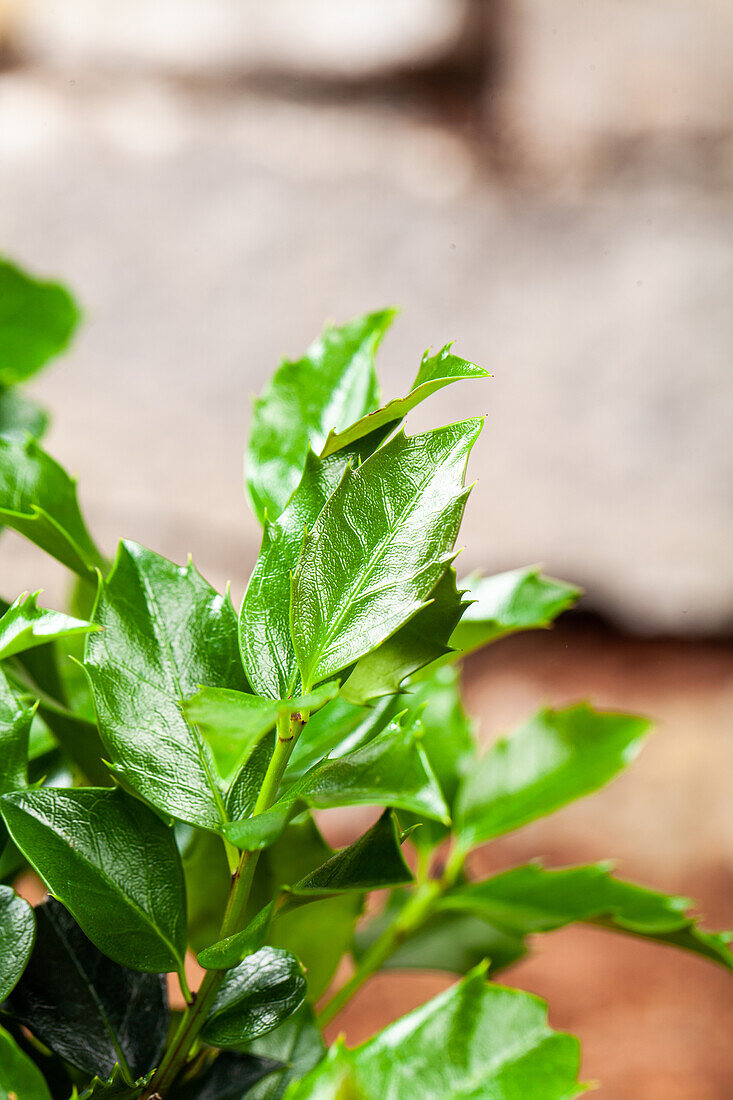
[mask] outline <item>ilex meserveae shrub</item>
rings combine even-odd
[[[0,621],[0,874],[0,1100],[277,1100],[445,1100],[480,1097],[561,1100],[580,1094],[578,1041],[549,1027],[544,1003],[494,980],[529,949],[532,937],[578,921],[681,948],[731,968],[728,938],[699,928],[685,900],[620,879],[604,864],[551,868],[537,861],[476,881],[466,867],[470,852],[603,786],[635,758],[650,727],[647,719],[578,705],[542,711],[482,753],[459,697],[459,663],[466,654],[517,631],[545,627],[580,595],[577,589],[528,567],[496,576],[457,579],[455,546],[467,497],[466,463],[483,424],[478,417],[407,435],[402,422],[410,410],[449,384],[487,374],[446,347],[423,358],[408,394],[382,405],[373,359],[393,312],[378,312],[326,330],[299,361],[282,363],[254,410],[247,460],[247,491],[263,530],[261,550],[239,611],[188,563],[181,566],[134,542],[121,542],[112,561],[97,547],[81,515],[74,482],[37,442],[46,416],[16,388],[69,340],[78,312],[67,293],[4,264],[0,274],[0,520],[66,566],[76,576],[68,611],[48,611],[27,593],[3,606]],[[326,1051],[321,1032],[369,977],[385,967],[442,969],[459,976],[452,988],[354,1049],[340,1040]],[[375,806],[373,826],[344,850],[332,851],[313,818],[319,808]],[[33,911],[12,885],[30,867],[44,881],[49,897]],[[186,977],[186,953],[195,953],[205,975],[194,993]],[[186,1008],[171,1011],[165,981],[176,974]],[[372,890],[386,891],[386,902],[365,916],[365,898]],[[333,985],[344,955],[351,959],[351,976]]]

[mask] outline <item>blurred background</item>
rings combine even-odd
[[[417,429],[446,416],[489,415],[471,467],[477,482],[464,525],[464,568],[494,571],[542,560],[548,572],[586,586],[584,603],[551,633],[513,638],[467,665],[467,702],[488,741],[541,703],[584,698],[657,716],[660,728],[634,770],[601,794],[494,846],[477,858],[480,871],[540,855],[560,863],[614,856],[627,876],[701,898],[712,925],[733,921],[732,759],[733,675],[732,347],[733,343],[733,6],[729,0],[198,0],[3,0],[0,4],[0,227],[2,250],[38,274],[64,279],[83,303],[87,321],[70,354],[31,387],[55,415],[47,448],[80,477],[82,503],[99,541],[110,552],[123,534],[181,561],[190,552],[206,577],[240,597],[258,550],[259,530],[242,496],[241,461],[251,402],[282,356],[297,357],[330,317],[338,321],[392,303],[404,308],[381,353],[381,378],[388,398],[409,386],[424,348],[456,339],[457,351],[494,371],[492,382],[451,388],[411,419]],[[730,1037],[733,1009],[725,977],[699,961],[587,929],[547,936],[507,980],[550,998],[552,1023],[584,1039],[586,1077],[599,1077],[607,1100],[728,1100],[733,1089]],[[447,983],[447,977],[390,975],[368,985],[341,1021],[354,1042]],[[63,580],[42,557],[9,535],[3,542],[4,591],[45,586],[47,601],[60,598]],[[354,821],[329,819],[332,839],[347,842]]]

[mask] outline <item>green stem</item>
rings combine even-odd
[[[197,994],[187,1009],[154,1077],[145,1094],[145,1098],[164,1097],[184,1065],[191,1049],[208,1016],[226,972],[225,970],[207,970]],[[278,720],[276,745],[251,816],[265,812],[275,800],[290,755],[308,715],[292,714]],[[260,852],[244,851],[233,877],[227,905],[218,938],[223,939],[241,929]]]
[[[382,933],[365,954],[352,976],[325,1005],[318,1016],[318,1024],[322,1028],[329,1024],[351,999],[373,973],[379,970],[402,942],[408,938],[426,920],[444,889],[439,881],[432,881],[419,886],[393,923]]]

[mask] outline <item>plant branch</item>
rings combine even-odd
[[[189,1005],[152,1081],[144,1095],[148,1100],[156,1095],[164,1097],[185,1064],[191,1049],[208,1016],[226,972],[225,970],[207,970],[197,994]],[[308,716],[295,713],[278,720],[276,745],[251,816],[265,812],[275,800],[289,757]],[[260,852],[245,852],[241,856],[233,878],[228,900],[218,939],[223,939],[241,929]]]

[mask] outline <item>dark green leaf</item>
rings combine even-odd
[[[646,719],[618,713],[596,711],[585,703],[562,710],[544,709],[509,738],[499,740],[465,778],[456,803],[455,820],[460,846],[467,849],[515,829],[601,787],[635,759],[651,726]]]
[[[492,377],[486,370],[451,353],[452,344],[448,344],[432,357],[426,350],[413,386],[406,397],[390,401],[379,409],[368,414],[342,431],[331,431],[322,452],[323,458],[349,446],[379,428],[389,425],[396,425],[414,408],[429,396],[455,381]]]
[[[689,898],[665,895],[613,877],[608,864],[549,870],[534,862],[505,872],[480,883],[472,883],[457,888],[443,899],[440,907],[447,912],[466,911],[489,920],[500,928],[523,937],[531,933],[551,931],[577,921],[589,922],[614,930],[677,946],[702,955],[733,969],[733,954],[728,946],[732,935],[724,933],[709,933],[699,928],[695,919],[686,914],[692,903]]]
[[[354,320],[340,327],[329,326],[300,360],[281,364],[262,396],[255,402],[247,458],[247,486],[254,510],[262,522],[266,512],[271,520],[276,520],[299,482],[309,442],[314,451],[320,450],[330,430],[343,428],[378,406],[379,390],[374,367],[374,357],[379,344],[394,315],[394,310],[383,310]]]
[[[516,962],[526,954],[527,948],[523,938],[503,930],[471,913],[436,912],[398,945],[396,949],[384,962],[383,968],[398,970],[434,970],[463,975],[485,960],[489,960],[492,974],[504,969]],[[359,960],[374,942],[399,915],[410,895],[395,891],[382,913],[356,931],[354,956]]]
[[[397,693],[403,681],[409,676],[442,657],[453,652],[447,644],[467,606],[457,588],[455,570],[450,566],[429,596],[430,602],[393,635],[374,650],[358,660],[342,691],[343,697],[353,704],[364,705],[379,697]]]
[[[0,437],[22,439],[29,435],[36,439],[40,439],[46,432],[48,425],[48,415],[43,408],[13,387],[9,388],[0,387]]]
[[[41,646],[57,639],[93,632],[99,628],[94,624],[82,621],[56,611],[39,608],[36,603],[40,592],[30,594],[22,593],[0,619],[0,660],[10,657],[22,651]]]
[[[259,951],[266,943],[278,899],[273,899],[267,906],[260,910],[244,929],[211,945],[199,953],[197,957],[199,963],[203,968],[224,970],[237,965],[245,958]]]
[[[227,972],[201,1034],[204,1041],[211,1045],[225,1047],[238,1046],[272,1030],[294,1013],[304,1001],[307,986],[300,963],[285,951],[266,947],[253,955],[249,956],[235,968]]]
[[[152,1075],[147,1075],[143,1078],[138,1079],[134,1084],[127,1083],[119,1066],[117,1066],[105,1081],[96,1075],[81,1095],[79,1100],[139,1100],[143,1093],[146,1085],[151,1079]]]
[[[313,768],[291,786],[268,812],[226,826],[225,831],[228,838],[240,848],[255,850],[268,846],[281,834],[288,821],[304,807],[322,808],[351,805],[382,805],[405,809],[437,820],[448,820],[446,807],[424,752],[419,743],[421,728],[419,721],[403,726],[393,721],[388,728],[365,746],[340,758],[327,760]]]
[[[261,789],[274,749],[276,736],[274,731],[261,740],[235,778],[226,794],[226,812],[233,821],[248,816],[252,813]]]
[[[40,1071],[20,1048],[9,1033],[0,1027],[0,1100],[51,1100],[51,1095]]]
[[[79,310],[67,290],[59,284],[35,280],[12,263],[3,260],[0,264],[0,385],[4,386],[26,380],[43,366],[45,362],[65,349],[79,319]]]
[[[465,654],[507,635],[526,630],[547,627],[556,617],[575,603],[583,593],[577,587],[542,575],[538,567],[534,566],[514,570],[488,577],[471,577],[462,582],[467,587],[466,599],[476,601],[469,605],[450,640],[450,645]]]
[[[211,754],[196,727],[185,720],[179,700],[194,693],[201,684],[246,690],[237,641],[236,617],[228,597],[219,596],[189,562],[184,568],[134,543],[122,542],[110,577],[102,584],[93,620],[105,629],[88,637],[85,664],[93,692],[103,738],[116,772],[127,785],[160,810],[189,823],[217,831],[227,818]]]
[[[54,895],[64,903],[93,943],[112,959],[126,966],[150,972],[182,970],[186,943],[184,881],[173,833],[154,813],[119,789],[62,789],[45,788],[4,795],[1,807],[10,835]]]
[[[295,712],[318,710],[339,693],[339,683],[332,682],[321,686],[306,696],[298,696],[281,701],[223,688],[203,687],[194,695],[183,703],[183,711],[190,724],[197,726],[211,749],[219,773],[225,781],[230,780],[246,761],[261,738],[273,727],[279,717]]]
[[[304,1005],[295,1014],[273,1031],[253,1042],[249,1049],[257,1055],[276,1059],[286,1065],[284,1072],[273,1076],[255,1087],[247,1096],[247,1100],[280,1100],[289,1084],[303,1076],[321,1060],[324,1054],[323,1041],[310,1006]]]
[[[11,887],[3,885],[0,888],[0,1005],[9,996],[19,980],[31,955],[35,938],[35,923],[33,910],[29,904],[18,896]]]
[[[245,1096],[249,1097],[251,1089],[259,1082],[284,1068],[281,1062],[268,1058],[258,1057],[252,1054],[230,1052],[220,1053],[203,1077],[186,1084],[175,1092],[175,1100],[244,1100]]]
[[[462,485],[468,454],[482,427],[482,420],[474,419],[407,439],[401,432],[357,468],[348,470],[304,541],[303,551],[292,585],[291,632],[303,684],[306,688],[351,664],[385,640],[421,609],[446,568],[458,531],[468,491]]]
[[[128,1083],[150,1070],[156,1063],[167,1033],[168,1011],[164,979],[160,975],[142,974],[124,968],[102,955],[86,937],[67,911],[51,898],[36,909],[37,937],[31,960],[9,1003],[12,1016],[31,1030],[37,1038],[71,1064],[88,1073],[110,1074],[118,1061],[123,1067]]]
[[[81,576],[93,576],[95,568],[104,566],[104,559],[90,537],[78,506],[75,481],[31,438],[20,441],[0,438],[0,523],[12,528]]]
[[[283,512],[275,522],[266,518],[260,554],[246,591],[239,618],[239,636],[243,663],[249,680],[257,692],[277,699],[284,698],[293,693],[300,681],[290,631],[291,574],[295,570],[302,549],[305,532],[313,526],[325,503],[337,486],[348,464],[348,456],[323,461],[308,450],[301,480]]]
[[[181,825],[176,828],[182,860],[185,881],[187,902],[187,928],[188,942],[194,951],[199,951],[216,940],[222,922],[231,885],[231,873],[226,856],[223,838],[209,831]]]
[[[392,1100],[413,1100],[418,1087],[420,1100],[455,1100],[459,1097],[535,1100],[569,1100],[584,1091],[577,1079],[579,1064],[579,1043],[570,1035],[553,1031],[548,1025],[545,1004],[533,995],[485,983],[483,968],[479,968],[458,984],[387,1028],[355,1050],[348,1051],[341,1044],[287,1096],[290,1100],[361,1100],[388,1096]]]

